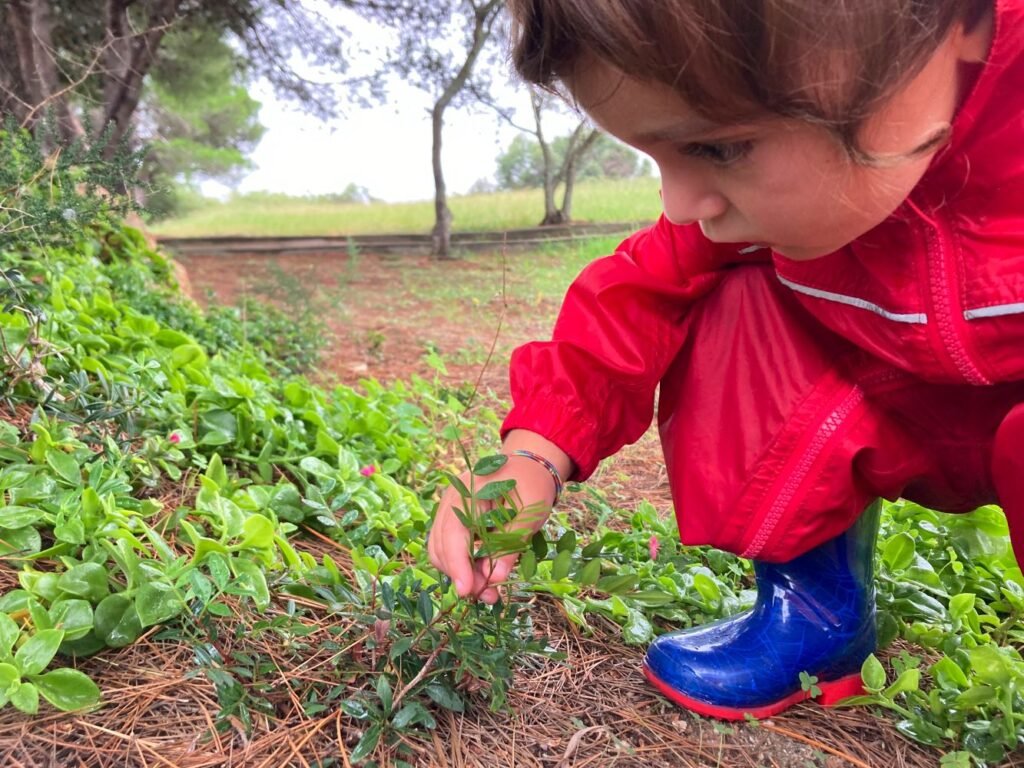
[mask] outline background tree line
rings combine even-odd
[[[448,109],[493,109],[513,123],[510,108],[500,105],[494,82],[504,80],[507,21],[502,0],[324,0],[319,3],[301,0],[0,0],[0,20],[6,33],[0,51],[0,114],[35,136],[50,152],[77,141],[112,157],[119,146],[148,147],[142,173],[145,206],[156,216],[174,211],[179,193],[204,179],[236,180],[250,167],[248,156],[264,132],[258,118],[259,104],[248,93],[256,79],[267,81],[278,96],[323,119],[336,118],[345,105],[387,102],[390,84],[399,80],[428,93],[435,196],[435,253],[447,257],[452,219],[442,161],[445,119]],[[518,138],[499,159],[497,178],[499,187],[539,186],[545,190],[545,224],[571,220],[572,187],[576,179],[598,175],[626,176],[646,172],[634,155],[582,122],[571,134],[548,141],[542,127],[543,116],[558,108],[549,96],[532,95],[532,139]],[[389,34],[390,43],[384,52],[362,51],[344,24],[354,13]],[[348,74],[350,61],[373,55],[375,65],[359,77]]]

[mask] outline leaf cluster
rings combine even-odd
[[[111,160],[103,159],[101,148],[80,140],[50,151],[46,149],[55,133],[54,125],[47,120],[35,135],[19,128],[12,117],[8,115],[0,131],[0,223],[0,253],[41,246],[56,245],[74,241],[82,229],[136,209],[134,201],[116,192],[135,186],[143,156],[123,146]]]

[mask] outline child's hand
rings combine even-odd
[[[451,578],[460,597],[473,597],[491,605],[500,598],[496,585],[506,580],[514,567],[518,555],[508,555],[495,559],[483,558],[471,561],[472,543],[470,533],[454,513],[454,507],[462,508],[464,503],[456,489],[449,487],[443,494],[428,538],[428,553],[432,564]],[[541,528],[549,515],[556,491],[553,477],[540,463],[522,456],[510,455],[505,465],[496,472],[483,478],[487,482],[512,479],[517,483],[511,495],[520,512],[509,525],[508,529],[535,532]],[[544,441],[546,452],[565,477],[571,472],[572,464],[565,454]],[[479,500],[476,513],[486,511],[492,503]],[[459,478],[469,487],[469,472]],[[511,440],[507,439],[505,446],[509,450]],[[482,478],[475,478],[478,487]],[[512,448],[521,446],[513,443]]]

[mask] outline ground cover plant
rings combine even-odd
[[[266,193],[251,193],[220,202],[210,201],[181,217],[156,223],[153,230],[162,237],[186,237],[225,235],[257,236],[428,233],[434,224],[433,202],[427,201],[390,204],[378,202],[363,204],[312,198],[297,198]],[[619,180],[588,180],[577,185],[574,194],[574,216],[578,221],[613,222],[645,222],[654,220],[660,211],[659,182],[653,177]],[[543,195],[540,189],[529,189],[503,192],[457,196],[448,199],[454,216],[453,231],[486,231],[532,227],[543,217]]]
[[[749,565],[725,553],[679,546],[664,501],[638,499],[636,475],[624,464],[586,488],[573,488],[543,535],[528,541],[492,532],[510,514],[509,487],[489,482],[497,408],[505,396],[484,378],[511,338],[492,349],[495,332],[521,319],[545,325],[571,272],[609,243],[552,251],[520,264],[493,254],[432,275],[410,275],[407,261],[374,262],[398,296],[405,278],[422,290],[391,314],[412,316],[433,339],[404,338],[416,355],[401,377],[362,378],[355,387],[303,375],[322,366],[305,342],[325,329],[311,324],[285,334],[279,310],[256,302],[200,309],[177,292],[169,263],[135,231],[84,205],[74,227],[60,244],[25,236],[6,240],[0,256],[0,730],[5,752],[24,764],[171,765],[261,765],[542,764],[713,765],[880,763],[870,738],[840,742],[795,730],[802,717],[853,734],[889,723],[910,741],[898,743],[904,765],[1017,765],[1024,726],[1023,582],[1006,544],[1006,521],[995,507],[953,518],[902,502],[887,506],[879,548],[880,628],[887,652],[865,664],[866,706],[824,714],[810,706],[773,722],[728,728],[681,715],[636,681],[636,657],[655,632],[740,611],[752,599]],[[448,583],[426,563],[423,540],[438,487],[468,465],[476,472],[462,505],[484,552],[523,551],[520,572],[497,608],[455,601]],[[323,319],[326,327],[364,347],[362,374],[382,373],[395,351],[390,326],[368,344],[385,293],[367,290],[370,257],[357,270],[338,262],[338,279],[304,283],[336,286],[353,328]],[[569,738],[542,741],[553,729],[543,712],[570,687]],[[477,346],[467,333],[444,336],[425,308],[431,298],[442,316],[482,330]],[[475,515],[475,498],[504,500],[488,518]],[[511,723],[533,726],[532,740],[517,747]],[[220,261],[221,276],[256,271]],[[603,664],[616,675],[593,682]],[[471,742],[458,736],[480,721]],[[620,729],[624,710],[636,722]]]

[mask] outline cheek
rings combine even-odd
[[[899,207],[912,191],[928,166],[928,160],[915,160],[892,168],[880,169],[862,169],[856,172],[847,189],[845,206],[852,214],[862,216],[878,224]]]

